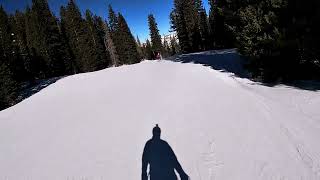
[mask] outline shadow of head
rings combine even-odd
[[[160,139],[161,134],[161,130],[158,125],[157,123],[156,125],[153,129],[152,131],[153,135],[153,138],[156,139]]]

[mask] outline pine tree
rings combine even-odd
[[[50,10],[48,4],[46,0],[32,0],[32,11],[35,28],[37,37],[39,35],[38,42],[38,46],[33,48],[39,49],[38,51],[45,61],[46,65],[46,69],[44,70],[46,77],[59,76],[65,74],[66,70],[65,65],[70,63],[70,56],[66,50],[66,48],[63,43],[61,34],[60,33],[57,20],[53,15]]]
[[[125,19],[120,12],[118,15],[118,27],[117,32],[119,41],[117,42],[122,42],[121,49],[121,51],[118,50],[119,54],[120,62],[122,64],[131,64],[140,62],[139,55],[137,51],[136,41],[135,40],[127,24]],[[120,45],[120,43],[117,44]]]
[[[110,65],[114,66],[118,66],[119,64],[119,58],[117,53],[116,48],[113,41],[111,34],[110,29],[107,22],[103,24],[104,29],[105,33],[104,41],[105,43],[105,47],[108,51],[110,55],[111,63]]]
[[[75,74],[79,72],[80,71],[76,61],[76,58],[74,54],[73,49],[70,45],[71,45],[69,42],[68,32],[67,32],[65,23],[63,18],[60,18],[59,25],[61,34],[61,38],[64,45],[70,57],[70,61],[68,62],[71,64],[66,65],[66,72],[69,74]],[[66,8],[62,6],[61,5],[60,12],[60,16],[66,14]]]
[[[209,2],[210,6],[209,20],[211,27],[213,43],[215,48],[222,48],[224,47],[223,42],[224,44],[224,40],[223,38],[225,37],[224,30],[225,30],[224,23],[224,15],[223,6],[225,2],[225,0],[219,1],[214,0],[210,0]]]
[[[14,60],[14,56],[13,51],[14,51],[12,43],[12,37],[11,29],[10,29],[8,17],[2,6],[0,8],[0,109],[3,109],[7,107],[13,103],[16,97],[17,90],[18,90],[16,81],[15,80],[11,70],[13,68],[12,65],[12,61]]]
[[[146,41],[145,54],[146,57],[145,58],[149,60],[153,59],[152,58],[152,53],[153,53],[151,44],[149,40],[147,39]]]
[[[19,79],[22,81],[26,81],[31,80],[31,82],[34,78],[33,74],[32,63],[33,63],[29,48],[28,49],[26,30],[26,18],[25,14],[18,11],[17,10],[12,20],[13,32],[15,35],[15,45],[17,50],[16,50],[19,56],[19,60],[21,63],[20,69],[18,69],[20,75]]]
[[[185,15],[188,33],[191,40],[192,52],[196,52],[200,50],[201,50],[202,43],[201,39],[200,24],[199,25],[200,20],[196,2],[195,0],[183,0],[185,10]]]
[[[170,37],[170,39],[171,53],[170,51],[171,55],[174,55],[180,52],[180,49],[179,44],[178,44],[176,39],[175,36],[174,36]]]
[[[197,3],[195,3],[200,1],[190,0],[174,0],[174,8],[170,16],[172,26],[171,28],[178,33],[177,34],[183,53],[184,52],[195,52],[201,50],[203,46],[200,29],[200,15],[197,8]]]
[[[13,78],[13,76],[10,70],[7,65],[3,62],[3,57],[0,57],[0,81],[0,110],[1,110],[8,107],[14,103],[16,99],[17,96],[18,86],[16,82]]]
[[[37,24],[36,17],[35,13],[28,7],[27,6],[25,15],[26,27],[26,40],[29,51],[31,58],[31,62],[29,68],[32,75],[35,79],[38,79],[45,78],[46,64],[43,57],[42,58],[40,50],[41,44],[41,39],[39,35],[38,34],[38,29],[39,29]]]
[[[208,22],[208,17],[206,11],[203,6],[202,0],[195,0],[196,4],[199,18],[199,27],[201,35],[201,49],[204,50],[209,50],[211,47],[210,42],[211,44],[210,38]]]
[[[163,55],[161,56],[165,57],[169,57],[171,52],[171,49],[167,40],[164,38],[163,43]]]
[[[130,64],[137,63],[141,60],[138,53],[137,48],[136,41],[131,32],[125,19],[122,15],[121,13],[116,14],[112,8],[110,4],[109,7],[109,25],[110,33],[113,44],[114,44],[117,56],[119,59],[117,65]]]
[[[8,21],[9,22],[8,26],[10,30],[10,48],[11,52],[10,57],[10,64],[9,62],[11,73],[12,71],[13,76],[16,81],[20,82],[28,80],[27,78],[27,74],[24,65],[24,60],[22,57],[20,49],[19,36],[17,29],[18,26],[17,25],[15,19],[13,15],[10,15]]]
[[[86,36],[86,31],[84,23],[85,23],[81,16],[80,10],[78,8],[73,0],[70,0],[67,6],[68,7],[61,7],[60,11],[61,23],[61,28],[63,31],[69,47],[71,51],[71,54],[75,62],[74,63],[74,68],[77,73],[81,72],[85,72],[87,71],[86,67],[87,63],[87,60],[83,51],[80,46],[85,46],[86,42],[84,36]]]
[[[229,0],[223,0],[219,1],[213,0],[209,0],[210,7],[209,18],[209,26],[211,39],[212,43],[215,48],[233,48],[235,45],[236,41],[234,33],[236,33],[236,31],[234,27],[238,27],[239,25],[240,20],[238,16],[236,15],[238,11],[239,11],[241,7],[246,7],[248,2],[251,0],[246,1],[234,0],[233,1]]]
[[[111,57],[111,53],[109,48],[108,47],[107,42],[105,38],[109,35],[107,35],[108,31],[109,33],[108,28],[106,28],[107,23],[103,21],[101,17],[95,15],[94,17],[94,21],[95,27],[97,31],[97,35],[99,39],[99,44],[101,44],[101,51],[103,51],[105,53],[106,57],[106,65],[108,66],[112,65]]]
[[[88,29],[88,33],[87,34],[89,37],[88,45],[92,45],[91,46],[86,48],[90,51],[91,57],[90,66],[92,71],[97,70],[99,70],[107,67],[109,63],[109,56],[106,51],[104,44],[103,38],[101,38],[105,35],[98,29],[100,28],[97,21],[101,21],[97,18],[94,20],[92,13],[89,11],[91,10],[86,10],[86,25]]]
[[[124,54],[125,51],[123,42],[121,40],[121,36],[122,36],[119,29],[119,20],[118,16],[113,9],[111,5],[109,5],[109,16],[108,20],[109,26],[109,31],[112,42],[115,48],[114,54],[116,55],[117,59],[115,66],[119,66],[123,64],[125,60],[124,59],[126,58]]]
[[[279,18],[283,11],[286,6],[286,2],[282,0],[272,3],[270,2],[274,0],[265,0],[263,1],[255,2],[251,2],[246,6],[240,9],[238,15],[240,19],[241,24],[236,29],[235,33],[239,49],[242,54],[249,57],[255,65],[256,70],[261,69],[263,70],[255,72],[254,76],[262,76],[264,80],[268,81],[271,80],[275,80],[279,75],[278,69],[280,64],[282,64],[279,58],[280,51],[284,43],[283,34],[280,30],[281,24],[280,26]]]
[[[210,44],[212,48],[215,48],[216,44],[215,46],[215,13],[216,9],[215,2],[214,0],[208,0],[210,8],[209,11],[209,19],[208,17],[209,26],[210,38],[211,44]]]
[[[109,25],[110,31],[111,33],[115,33],[117,31],[118,27],[118,18],[116,14],[111,5],[109,5]]]
[[[137,36],[136,40],[137,46],[137,51],[139,55],[139,58],[142,59],[144,58],[142,45],[138,36]]]
[[[164,49],[163,50],[161,36],[159,33],[159,32],[156,21],[153,15],[151,13],[148,17],[148,21],[149,25],[150,35],[152,46],[153,51],[163,53]]]
[[[171,23],[171,29],[177,33],[177,36],[179,40],[181,48],[181,50],[183,53],[187,53],[192,51],[191,45],[190,44],[191,40],[189,37],[189,32],[188,34],[187,26],[185,18],[185,13],[183,9],[183,5],[181,2],[181,0],[175,0],[174,3],[175,7],[173,11],[172,11],[170,15]]]
[[[12,50],[11,43],[12,45],[11,37],[10,37],[11,35],[9,26],[9,22],[7,13],[4,10],[2,6],[0,8],[0,31],[1,45],[1,49],[2,57],[6,58],[7,57],[11,56]]]
[[[285,24],[285,27],[280,27],[285,29],[285,34],[286,40],[285,49],[280,53],[289,57],[290,57],[290,67],[292,68],[287,68],[283,65],[282,71],[291,70],[289,73],[296,78],[305,78],[320,79],[320,47],[319,43],[320,37],[319,33],[320,27],[319,25],[320,21],[320,15],[319,10],[320,6],[320,2],[316,0],[311,0],[307,3],[301,0],[291,0],[287,2],[287,6],[285,15],[280,16],[281,24]],[[284,62],[283,64],[289,64],[289,62]],[[293,58],[292,55],[294,55],[294,52],[297,52]]]
[[[82,17],[79,9],[73,0],[70,0],[66,8],[62,7],[61,10],[61,22],[62,28],[65,32],[68,43],[73,55],[75,58],[75,62],[78,72],[89,72],[102,69],[108,66],[108,58],[103,44],[99,36],[98,30],[96,29],[96,25],[93,18],[91,13],[87,11],[87,20],[84,20]]]

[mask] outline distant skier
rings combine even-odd
[[[161,53],[159,52],[157,52],[156,58],[157,60],[161,60],[162,58]]]
[[[174,170],[178,172],[181,180],[188,180],[189,178],[187,174],[185,173],[177,159],[177,158],[173,151],[169,145],[166,141],[160,139],[161,130],[157,125],[153,129],[153,136],[145,145],[143,154],[142,159],[142,180],[148,180],[147,167],[149,163],[149,170],[150,180],[178,180]]]

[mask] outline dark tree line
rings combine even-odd
[[[172,28],[177,34],[182,53],[187,53],[211,49],[232,48],[237,47],[240,53],[249,60],[249,69],[252,73],[253,77],[260,78],[264,81],[274,81],[278,80],[287,81],[298,79],[320,79],[320,51],[319,46],[320,34],[320,1],[315,0],[311,0],[307,2],[302,0],[209,0],[210,9],[208,16],[203,6],[201,0],[174,0],[174,8],[170,16]]]
[[[100,17],[87,10],[83,16],[74,0],[70,0],[66,6],[62,6],[60,12],[60,18],[55,17],[50,10],[47,0],[32,0],[32,6],[26,8],[25,12],[17,12],[12,15],[7,14],[1,5],[0,12],[0,110],[14,104],[20,89],[22,83],[33,84],[36,80],[79,73],[88,72],[99,70],[112,66],[116,66],[140,62],[141,57],[138,52],[139,48],[127,24],[125,19],[120,13],[116,14],[109,5],[109,19],[107,23]]]

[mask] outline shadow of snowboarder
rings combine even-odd
[[[169,144],[165,141],[160,139],[161,130],[157,125],[153,129],[153,136],[145,145],[143,154],[142,159],[142,180],[148,180],[148,176],[147,169],[149,163],[149,170],[150,180],[177,180],[177,176],[175,175],[175,169],[179,175],[181,180],[188,180],[189,178],[187,174],[185,173],[177,159],[177,158]]]

